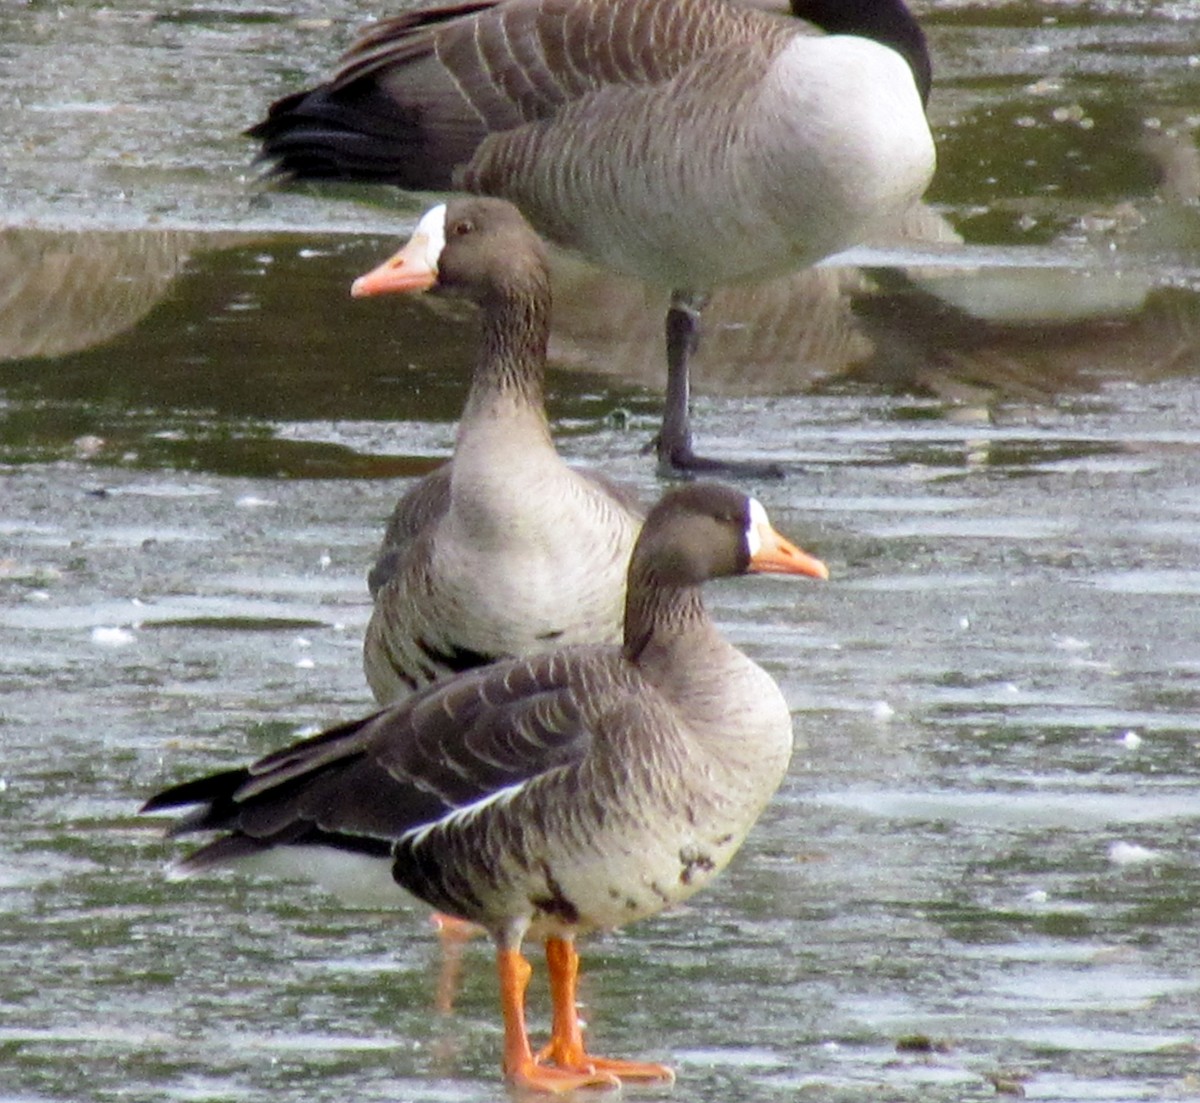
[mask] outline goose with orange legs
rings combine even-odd
[[[643,919],[691,897],[727,865],[785,776],[793,746],[789,707],[771,676],[721,637],[702,604],[701,587],[711,579],[762,572],[826,578],[825,565],[777,534],[758,501],[723,485],[700,482],[669,491],[650,512],[631,557],[622,645],[578,647],[497,663],[444,680],[385,710],[282,749],[248,766],[182,783],[148,800],[143,812],[197,805],[170,833],[217,832],[218,836],[182,861],[187,873],[244,861],[340,884],[361,881],[365,893],[411,892],[444,912],[483,926],[494,942],[504,1025],[503,1071],[510,1084],[551,1093],[634,1080],[671,1080],[671,1070],[661,1064],[598,1057],[586,1049],[575,1005],[576,937]],[[531,969],[521,950],[525,939],[544,941],[553,1009],[550,1042],[536,1054],[526,1031],[524,1005]]]

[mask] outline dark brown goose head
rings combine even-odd
[[[468,197],[437,205],[422,215],[410,240],[392,257],[354,282],[350,291],[353,297],[438,290],[461,295],[483,305],[497,297],[550,298],[545,246],[514,205],[506,201],[482,197]]]
[[[435,291],[466,297],[483,308],[483,332],[465,419],[474,403],[486,401],[486,395],[496,390],[515,397],[544,420],[542,383],[549,335],[551,296],[545,246],[514,205],[507,201],[485,197],[466,197],[433,207],[422,216],[411,238],[395,255],[351,284],[352,297]],[[542,427],[548,441],[549,426]]]
[[[793,545],[773,528],[764,509],[757,500],[721,483],[695,482],[667,493],[651,511],[633,555],[633,570],[653,575],[659,584],[682,586],[698,585],[710,579],[748,573],[776,573],[797,574],[826,579],[829,573],[822,562]]]
[[[625,654],[635,660],[652,636],[663,631],[675,633],[684,625],[707,623],[700,597],[700,586],[708,580],[750,573],[780,573],[828,579],[828,571],[823,562],[791,543],[773,528],[762,505],[754,498],[719,483],[695,482],[666,493],[649,514],[631,557],[625,621]]]

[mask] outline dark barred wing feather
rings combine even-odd
[[[195,869],[279,845],[324,845],[381,854],[400,838],[495,793],[583,759],[592,739],[574,671],[579,659],[610,661],[605,649],[583,649],[493,665],[430,688],[393,707],[269,754],[246,769],[228,771],[180,784],[148,800],[143,812],[200,803],[201,807],[170,830],[174,834],[216,830],[229,833],[187,858],[184,867]]]
[[[466,167],[486,137],[520,131],[523,126],[552,118],[566,105],[583,102],[603,89],[652,87],[698,64],[709,51],[735,49],[765,38],[782,42],[798,25],[718,0],[681,4],[674,0],[504,0],[419,9],[375,25],[350,48],[337,75],[327,83],[276,102],[265,119],[246,133],[262,142],[262,156],[278,177],[390,183],[413,190],[445,190],[461,185]]]

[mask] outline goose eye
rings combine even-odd
[[[455,222],[451,227],[450,233],[454,236],[463,236],[474,231],[475,227],[472,221],[468,219],[462,219]]]

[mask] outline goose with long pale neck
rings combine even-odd
[[[380,704],[389,703],[438,678],[479,664],[576,643],[617,642],[620,638],[627,564],[644,513],[634,494],[596,473],[567,466],[554,448],[543,402],[543,378],[549,327],[550,291],[543,246],[516,208],[502,200],[471,196],[434,207],[422,217],[410,241],[393,257],[352,284],[355,297],[436,290],[467,297],[482,307],[482,340],[451,461],[415,485],[396,506],[370,579],[375,604],[364,643],[364,665],[369,685]]]
[[[700,312],[712,287],[795,270],[863,241],[899,216],[925,191],[934,170],[935,153],[924,111],[932,74],[923,33],[902,0],[792,0],[792,19],[744,7],[726,0],[476,0],[470,3],[420,9],[376,25],[353,46],[330,82],[279,100],[251,131],[279,177],[394,184],[407,189],[459,190],[502,196],[516,202],[542,235],[606,267],[673,290],[667,318],[667,398],[658,446],[661,467],[691,470],[730,466],[696,456],[690,442],[688,357],[698,338]]]
[[[171,833],[222,832],[181,863],[190,872],[247,858],[264,867],[323,875],[373,895],[403,888],[444,911],[485,927],[495,944],[504,1022],[504,1073],[517,1086],[554,1092],[630,1079],[669,1079],[672,1072],[662,1065],[597,1057],[586,1050],[576,1010],[577,936],[653,915],[699,891],[728,863],[784,777],[793,745],[789,707],[771,676],[721,637],[702,605],[700,586],[710,579],[758,571],[827,578],[824,565],[776,533],[759,502],[720,484],[696,483],[668,492],[650,512],[631,558],[622,646],[570,648],[484,667],[450,678],[362,721],[349,723],[269,755],[250,766],[183,783],[150,799],[143,812],[199,804]],[[525,1028],[524,997],[531,970],[520,949],[526,937],[545,941],[553,1010],[550,1043],[535,1056]]]

